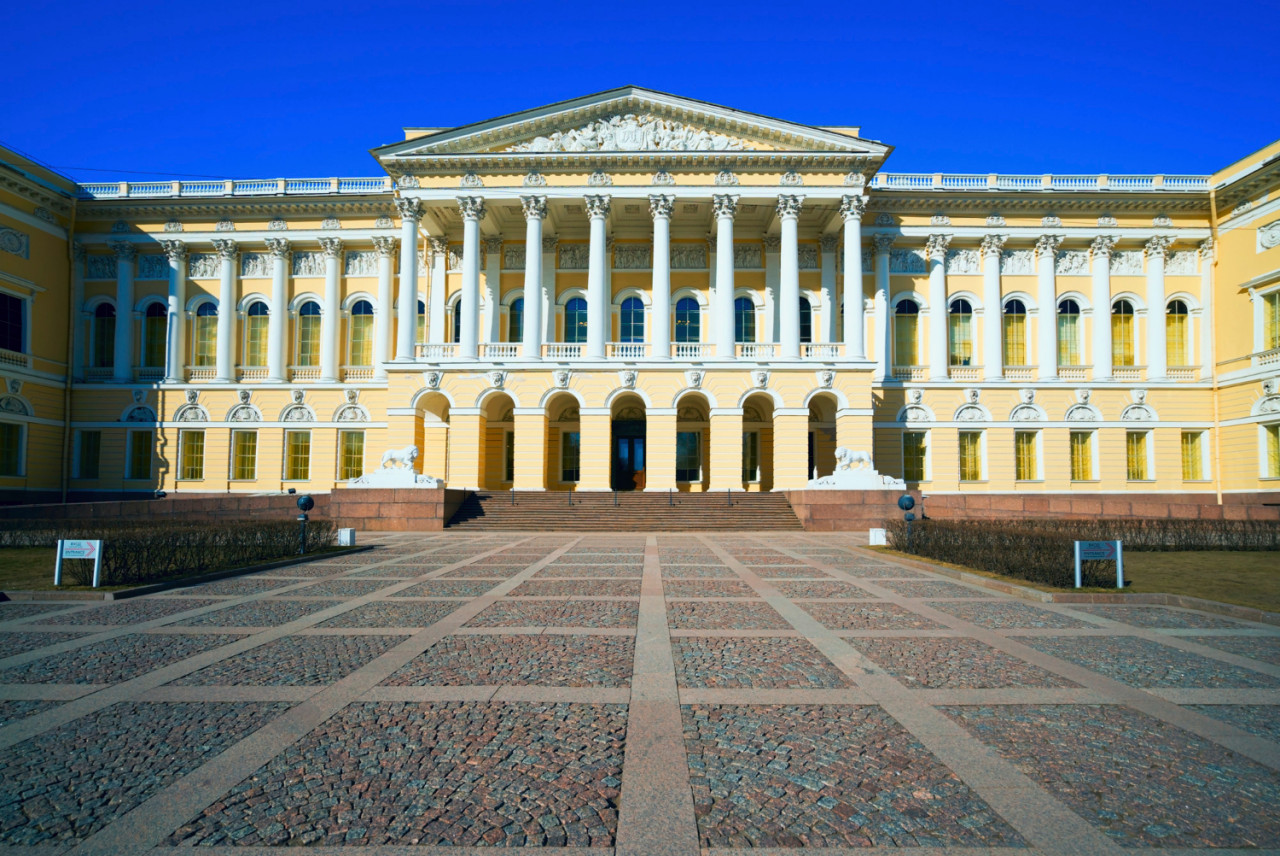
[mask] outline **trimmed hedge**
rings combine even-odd
[[[103,540],[102,585],[143,584],[244,566],[297,555],[299,547],[299,523],[288,520],[257,520],[202,522],[163,520],[78,523],[45,520],[7,521],[0,533],[0,547],[54,547],[59,539]],[[332,545],[337,526],[330,520],[310,520],[307,531],[307,552],[312,552]],[[90,584],[91,564],[86,561],[64,562],[64,577],[69,584]]]
[[[1052,520],[978,521],[923,520],[912,523],[909,540],[905,521],[892,521],[887,524],[887,543],[896,550],[1043,584],[1067,588],[1074,586],[1074,540],[1122,541],[1125,551],[1253,550],[1280,550],[1280,524],[1264,521],[1126,519]],[[1109,587],[1115,584],[1113,562],[1082,562],[1083,585]]]

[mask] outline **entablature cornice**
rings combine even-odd
[[[1016,212],[1042,212],[1088,211],[1102,213],[1122,211],[1147,213],[1190,212],[1209,216],[1210,210],[1208,193],[1133,194],[1121,192],[1084,195],[1069,191],[1034,191],[1016,195],[1006,193],[966,194],[944,191],[914,193],[870,189],[865,193],[869,197],[868,210],[878,213],[978,211],[985,214],[997,210],[1006,214]]]
[[[354,216],[390,215],[394,213],[393,195],[388,193],[374,197],[365,196],[355,200],[339,196],[302,199],[290,197],[269,197],[250,200],[239,198],[187,200],[181,199],[164,199],[101,203],[92,201],[80,201],[77,217],[81,220],[137,220],[146,219],[165,220],[171,218],[210,216],[217,217],[251,217],[256,219],[269,218],[277,215],[319,217],[331,214]]]
[[[7,170],[0,170],[0,187],[21,197],[61,214],[69,214],[73,207],[73,201],[70,197],[56,193],[21,175]]]
[[[268,239],[286,239],[295,249],[320,244],[322,238],[336,238],[348,243],[371,244],[374,238],[382,236],[398,237],[400,233],[398,228],[376,228],[369,229],[318,230],[314,229],[290,231],[231,231],[140,233],[76,233],[76,242],[85,246],[107,246],[117,243],[132,243],[140,245],[159,245],[166,241],[178,241],[188,245],[211,245],[216,240],[232,240],[242,248],[265,246]]]
[[[977,244],[988,235],[996,233],[1015,243],[1023,241],[1033,244],[1043,235],[1050,234],[1063,237],[1065,243],[1088,242],[1100,234],[1112,236],[1125,245],[1145,242],[1156,236],[1171,238],[1180,245],[1185,242],[1200,242],[1212,236],[1208,226],[1188,228],[1150,227],[1081,227],[1009,226],[994,227],[981,225],[940,227],[927,225],[914,226],[870,226],[863,229],[864,236],[893,235],[908,239],[919,239],[918,244],[922,247],[930,235],[945,234],[962,244]],[[894,247],[900,249],[914,244],[895,243]]]
[[[457,174],[470,172],[524,174],[530,171],[560,172],[578,169],[589,171],[609,167],[641,171],[659,169],[694,169],[705,171],[730,167],[739,171],[776,171],[781,169],[804,168],[872,173],[883,157],[845,152],[767,151],[609,152],[478,153],[412,156],[382,160],[383,166],[394,175],[408,173],[422,175]]]

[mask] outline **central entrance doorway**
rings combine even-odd
[[[614,420],[613,427],[611,485],[614,490],[625,491],[643,489],[645,480],[646,456],[645,421],[641,420]]]

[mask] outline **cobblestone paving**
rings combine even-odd
[[[354,579],[339,579],[319,582],[290,592],[291,596],[314,597],[338,597],[363,596],[386,587],[392,583],[376,580]]]
[[[672,639],[678,686],[689,688],[742,688],[765,689],[833,688],[850,686],[848,679],[840,672],[807,641],[793,638],[723,638],[682,637]]]
[[[944,601],[928,604],[933,608],[985,628],[997,630],[1016,629],[1075,629],[1091,627],[1095,625],[1046,609],[1014,601],[984,602],[953,602]]]
[[[771,566],[754,566],[749,569],[764,579],[772,580],[805,579],[825,579],[831,577],[827,572],[810,566],[784,566],[775,565]]]
[[[755,590],[745,583],[737,580],[697,580],[680,579],[664,581],[663,586],[664,593],[667,598],[690,597],[756,597]]]
[[[274,569],[263,573],[259,578],[269,578],[312,579],[349,573],[354,566],[338,566],[328,563],[318,563],[316,564],[298,564]],[[366,554],[366,563],[380,560],[370,554]]]
[[[939,629],[942,625],[896,604],[884,602],[828,603],[806,603],[798,604],[819,622],[833,630],[908,629]]]
[[[331,607],[342,602],[337,599],[329,602],[317,601],[297,601],[278,599],[261,599],[231,606],[173,622],[173,626],[268,627],[275,627],[302,618]]]
[[[584,581],[570,580],[539,580],[535,579],[520,584],[510,592],[511,596],[575,596],[588,595],[606,597],[639,597],[641,583],[640,579],[630,580],[617,579]]]
[[[429,626],[460,608],[459,601],[375,601],[355,608],[328,620],[318,626],[326,628],[413,628]]]
[[[436,580],[430,580],[410,587],[392,595],[394,597],[475,597],[486,593],[497,584],[491,581]]]
[[[1117,842],[1129,847],[1275,847],[1280,838],[1280,774],[1194,735],[1122,706],[1055,705],[951,708],[943,710],[983,742],[990,745]]]
[[[911,598],[990,598],[992,593],[948,582],[897,580],[890,579],[875,583],[901,596]]]
[[[238,596],[255,595],[298,584],[298,580],[286,579],[276,579],[264,577],[232,578],[174,590],[161,595],[186,597],[210,595],[227,596]]]
[[[0,622],[16,621],[34,616],[68,609],[77,605],[71,602],[54,604],[17,602],[0,602]]]
[[[784,597],[796,599],[863,599],[873,597],[868,591],[855,585],[844,582],[820,580],[804,581],[791,581],[784,580],[771,583]]]
[[[81,637],[86,633],[65,632],[67,633],[31,631],[19,632],[0,632],[0,657],[9,657]]]
[[[67,684],[110,684],[128,680],[207,650],[235,641],[241,635],[225,634],[160,635],[128,634],[116,638],[87,645],[65,653],[54,655],[0,671],[0,684],[23,684],[44,683]]]
[[[86,838],[239,739],[287,709],[288,705],[263,703],[158,703],[124,702],[0,751],[0,781],[23,783],[22,791],[6,788],[0,798],[0,841],[12,845],[71,843]]]
[[[735,574],[727,566],[719,565],[675,565],[661,564],[661,576],[664,580],[671,579],[699,579],[736,578]]]
[[[676,601],[667,603],[667,614],[668,624],[671,629],[691,630],[785,629],[790,629],[791,625],[775,610],[766,603],[757,602],[695,601]]]
[[[929,638],[851,639],[850,644],[910,688],[1073,687],[1079,685],[970,638],[956,637],[952,638]]]
[[[383,682],[392,686],[525,685],[581,687],[621,687],[629,684],[634,660],[634,638],[619,636],[460,635],[445,638]]]
[[[1088,668],[1126,684],[1137,687],[1196,687],[1219,688],[1242,687],[1278,687],[1280,681],[1267,675],[1135,637],[1029,637],[1022,641],[1041,651]]]
[[[1234,654],[1274,665],[1280,667],[1280,635],[1240,635],[1236,636],[1199,636],[1189,637],[1188,640]]]
[[[1021,837],[955,775],[882,710],[873,706],[685,706],[682,711],[698,830],[702,847],[1015,846],[1023,845]]]
[[[466,627],[531,627],[635,628],[638,618],[638,604],[634,601],[593,601],[585,600],[563,601],[504,601],[493,604],[467,623]]]
[[[436,571],[448,565],[443,563],[423,564],[397,564],[382,566],[361,571],[355,574],[355,578],[380,578],[391,577],[412,578]]]
[[[170,837],[169,844],[380,845],[612,846],[616,832],[626,719],[623,705],[549,704],[489,705],[457,702],[438,704],[368,703],[351,706],[245,780]],[[369,739],[352,745],[351,733],[369,734]]]
[[[377,636],[373,635],[329,636],[288,636],[236,655],[173,682],[177,686],[243,685],[264,686],[309,686],[331,684],[403,641],[403,636]]]
[[[54,701],[24,700],[0,700],[0,727],[3,727],[15,721],[39,714],[57,707],[62,703]]]
[[[549,577],[564,578],[587,578],[591,577],[608,578],[624,577],[629,578],[638,578],[642,576],[642,565],[628,565],[610,566],[597,563],[587,564],[569,564],[553,563],[536,573],[536,577],[541,578]]]
[[[1228,723],[1244,731],[1280,744],[1280,705],[1186,705],[1188,709]]]
[[[877,563],[869,563],[834,561],[829,565],[845,574],[862,579],[882,579],[929,580],[930,578],[915,570]]]
[[[1072,605],[1071,609],[1139,627],[1150,628],[1173,628],[1194,629],[1217,628],[1245,628],[1250,625],[1219,616],[1157,606],[1090,606]]]
[[[185,598],[168,600],[147,598],[139,598],[60,615],[46,617],[29,623],[47,625],[125,625],[165,618],[189,610],[197,609],[219,603],[217,600]]]

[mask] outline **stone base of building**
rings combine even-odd
[[[0,507],[0,520],[63,520],[81,522],[100,520],[142,520],[184,517],[200,520],[238,520],[254,518],[293,519],[298,513],[295,496],[286,494],[261,495],[209,494],[186,494],[177,497],[96,501],[17,505]],[[317,518],[330,518],[329,502],[330,494],[316,493],[311,495],[316,503],[311,515]]]
[[[405,488],[401,489],[345,489],[336,491],[328,496],[328,513],[340,526],[354,528],[360,531],[441,531],[463,502],[470,491],[456,489],[437,489]]]

